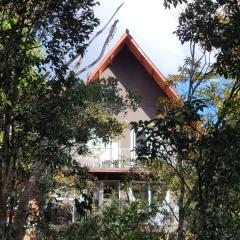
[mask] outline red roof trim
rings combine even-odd
[[[146,55],[140,47],[135,41],[129,33],[127,29],[126,31],[120,38],[115,45],[101,61],[97,67],[90,75],[87,80],[87,82],[90,82],[99,78],[100,74],[105,70],[122,48],[125,44],[126,44],[129,49],[143,66],[146,70],[165,93],[169,98],[178,98],[178,96],[176,92],[171,86],[166,83],[166,79],[164,77],[161,73],[148,57]]]

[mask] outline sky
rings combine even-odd
[[[111,24],[117,19],[119,20],[116,31],[113,38],[106,49],[105,54],[107,53],[125,31],[127,28],[135,40],[160,71],[166,77],[170,74],[176,73],[178,66],[182,64],[184,57],[186,57],[188,53],[188,47],[181,45],[178,39],[173,33],[177,26],[178,22],[177,20],[178,14],[175,9],[168,10],[163,7],[163,0],[104,0],[100,0],[100,6],[95,7],[95,14],[100,20],[100,26],[95,31],[100,30],[110,18],[120,4],[124,2],[122,7],[106,30],[90,45],[82,63],[82,67],[84,67],[93,61],[99,56],[101,49],[110,29]],[[79,77],[84,78],[92,71],[88,71]]]

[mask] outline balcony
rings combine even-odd
[[[141,163],[140,162],[136,160],[136,156],[135,151],[130,149],[131,148],[110,148],[104,147],[106,148],[89,148],[89,153],[82,155],[78,155],[77,152],[73,152],[72,156],[81,166],[91,168],[123,168],[127,168],[142,167]]]

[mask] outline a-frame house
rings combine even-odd
[[[164,106],[157,106],[160,97],[165,97],[171,99],[178,98],[177,93],[172,87],[168,85],[164,77],[161,73],[146,55],[132,37],[127,29],[126,31],[93,71],[88,78],[86,82],[90,82],[100,78],[104,78],[113,77],[117,79],[121,88],[126,91],[129,89],[134,89],[141,95],[141,102],[137,111],[130,111],[125,115],[118,116],[119,121],[127,124],[133,121],[145,120],[149,120],[155,116],[157,109],[164,111]],[[126,128],[123,133],[118,139],[107,145],[102,144],[100,141],[98,145],[90,146],[93,156],[83,157],[79,156],[78,160],[82,166],[88,167],[88,171],[98,178],[98,188],[94,195],[96,205],[103,206],[113,191],[118,193],[119,200],[124,201],[132,201],[139,197],[146,198],[150,203],[154,193],[149,183],[143,182],[139,182],[124,192],[121,181],[131,168],[137,167],[136,158],[135,154],[133,150],[136,146],[136,137],[134,132],[130,128]]]

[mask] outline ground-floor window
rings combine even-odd
[[[101,207],[107,204],[107,206],[112,199],[117,199],[121,202],[128,203],[130,203],[137,200],[143,200],[151,204],[153,200],[155,200],[160,199],[157,194],[159,194],[155,190],[154,185],[141,181],[134,181],[130,183],[125,183],[117,180],[113,181],[109,180],[104,180],[106,181],[98,181],[97,183],[97,187],[94,194],[95,198],[95,202],[97,206]]]
[[[95,187],[91,188],[90,192],[86,192],[82,193],[74,191],[73,195],[64,193],[66,194],[63,196],[57,195],[53,196],[59,204],[61,201],[61,206],[58,215],[56,214],[57,210],[52,207],[52,211],[48,211],[52,222],[57,223],[59,219],[67,219],[63,221],[75,221],[81,219],[86,219],[97,212],[111,205],[114,200],[119,204],[130,205],[133,201],[142,200],[149,204],[156,204],[159,209],[159,213],[151,220],[155,223],[161,225],[166,223],[170,224],[177,223],[173,216],[178,214],[178,209],[176,200],[173,193],[169,191],[163,192],[160,186],[157,184],[140,181],[123,182],[119,180],[103,180],[95,182]],[[163,215],[163,211],[170,214]],[[171,214],[173,210],[175,214]],[[52,214],[55,210],[55,214],[51,215]]]

